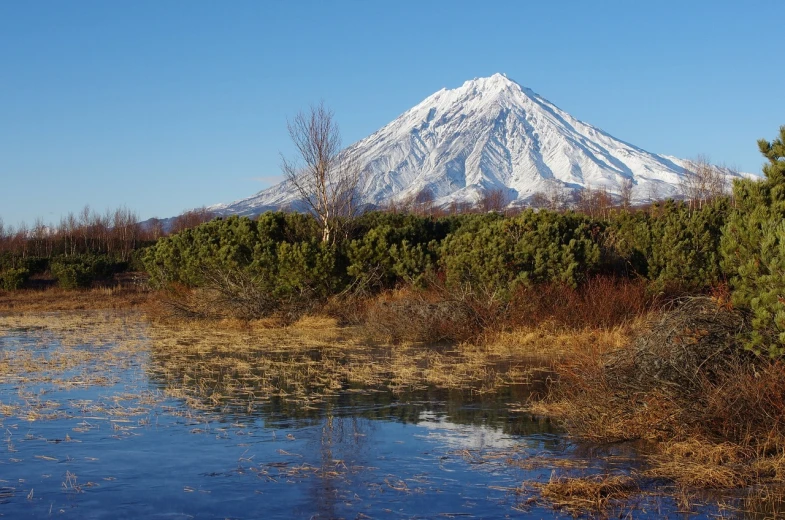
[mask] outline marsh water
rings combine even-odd
[[[486,387],[439,388],[430,384],[395,385],[375,377],[366,384],[344,381],[313,385],[303,384],[303,376],[276,374],[275,369],[257,370],[266,358],[264,349],[238,355],[228,365],[214,349],[198,349],[175,363],[169,352],[158,345],[143,318],[138,315],[111,313],[64,319],[61,315],[14,319],[0,317],[0,516],[11,518],[499,518],[548,518],[572,516],[541,501],[525,482],[546,482],[555,475],[635,471],[639,464],[631,448],[601,448],[571,443],[552,422],[519,411],[530,394],[542,391],[548,374],[490,390]],[[636,518],[716,518],[717,508],[695,508],[686,516],[668,495],[643,493],[619,510]],[[325,359],[306,348],[297,350],[297,364],[306,356],[317,374]],[[285,365],[286,349],[269,353]]]

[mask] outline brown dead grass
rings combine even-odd
[[[657,452],[649,457],[651,468],[646,472],[649,476],[669,479],[689,487],[727,489],[746,486],[757,480],[754,476],[754,467],[758,462],[755,451],[732,443],[725,442],[715,443],[699,439],[690,439],[682,441],[663,443],[658,448]]]
[[[785,475],[785,366],[782,362],[755,358],[737,348],[734,342],[742,319],[731,310],[703,298],[689,301],[686,305],[641,323],[629,345],[603,352],[577,348],[554,367],[560,378],[558,386],[548,399],[530,405],[531,412],[558,418],[573,436],[601,443],[642,439],[650,442],[648,476],[668,479],[686,488],[723,489],[760,485],[778,481]]]
[[[706,489],[727,489],[769,484],[775,482],[782,482],[785,471],[785,454],[782,450],[785,440],[781,439],[776,441],[769,439],[769,443],[779,446],[776,450],[768,452],[757,447],[751,443],[744,445],[738,443],[713,441],[699,438],[663,443],[648,457],[650,468],[647,472],[649,476],[666,478],[688,487]]]
[[[604,329],[600,328],[567,329],[554,322],[544,322],[535,326],[522,326],[512,330],[500,332],[490,337],[482,348],[500,353],[524,355],[548,365],[580,356],[586,356],[590,358],[597,358],[607,353],[624,347],[629,341],[631,331],[635,329],[635,324]]]
[[[743,518],[746,520],[781,520],[785,518],[785,488],[780,480],[780,482],[770,485],[759,486],[752,489],[743,498],[740,502],[737,500],[730,500],[722,501],[719,505],[721,511],[729,511],[733,513],[735,518]]]
[[[207,319],[178,311],[179,307],[164,299],[156,299],[145,307],[146,314],[153,319],[152,335],[155,355],[165,364],[165,377],[182,391],[196,396],[201,393],[188,390],[188,381],[219,379],[216,374],[222,374],[210,401],[231,400],[231,394],[245,395],[252,391],[266,395],[314,398],[353,385],[370,385],[401,391],[431,386],[493,393],[506,385],[531,384],[541,393],[552,375],[548,370],[557,361],[591,351],[596,355],[619,348],[627,341],[629,326],[575,329],[551,320],[513,328],[498,327],[499,303],[493,299],[486,301],[471,293],[449,294],[437,289],[421,290],[405,287],[365,300],[353,298],[329,301],[322,314],[303,317],[292,323],[291,316],[272,315],[262,320],[241,320],[217,316]],[[174,298],[179,301],[198,299],[200,293],[183,289]],[[459,341],[471,337],[475,341]]]
[[[602,513],[627,500],[640,490],[636,480],[630,476],[622,475],[596,475],[587,477],[552,477],[547,483],[527,482],[524,487],[531,487],[538,491],[542,500],[556,508],[578,515],[588,512]]]
[[[78,290],[71,290],[55,287],[39,290],[0,291],[0,313],[16,313],[114,309],[125,309],[139,307],[151,301],[154,297],[154,293],[134,288],[117,286]]]
[[[106,374],[133,362],[131,358],[144,350],[144,326],[141,322],[139,314],[133,311],[78,311],[74,312],[12,314],[0,317],[0,335],[10,337],[21,331],[36,338],[37,348],[14,347],[11,342],[0,353],[0,381],[29,383],[34,382],[53,382],[62,386],[84,386],[109,383]],[[67,379],[60,375],[66,372],[71,372]],[[111,349],[103,348],[112,345]]]
[[[42,342],[58,339],[59,351],[45,355],[31,351],[0,351],[0,381],[45,381],[72,386],[106,384],[101,378],[141,355],[162,384],[164,396],[182,399],[190,409],[208,410],[232,405],[252,412],[254,404],[276,398],[303,407],[351,387],[405,390],[432,386],[492,393],[512,384],[523,384],[556,377],[543,367],[557,370],[562,390],[545,401],[533,402],[531,411],[563,419],[575,435],[597,441],[644,439],[655,441],[644,476],[668,479],[686,488],[735,488],[781,481],[785,476],[785,439],[778,423],[783,419],[779,402],[785,391],[785,374],[780,363],[759,364],[752,371],[746,365],[729,377],[702,382],[695,399],[706,415],[685,421],[684,408],[667,391],[630,392],[613,385],[615,380],[604,377],[607,357],[629,346],[631,335],[643,330],[643,320],[617,327],[568,329],[552,321],[497,333],[481,344],[427,345],[412,343],[370,345],[359,328],[342,326],[333,316],[308,316],[284,326],[275,318],[260,320],[144,320],[140,311],[25,313],[0,315],[0,336],[16,329],[35,330]],[[554,479],[545,484],[531,483],[543,501],[571,512],[608,510],[640,490],[633,477],[607,476]],[[56,417],[56,407],[31,395],[22,406],[1,405],[0,414],[20,416],[30,421]],[[531,466],[560,467],[560,463],[534,459]],[[88,348],[84,345],[115,345],[113,349]],[[65,378],[62,374],[77,369],[76,375]]]
[[[510,384],[542,383],[547,377],[541,363],[533,361],[534,348],[527,349],[524,340],[517,345],[508,341],[493,345],[460,344],[447,347],[406,343],[397,345],[369,344],[363,334],[352,328],[341,327],[333,317],[309,316],[285,327],[273,326],[266,320],[248,322],[231,320],[209,322],[196,320],[153,322],[149,330],[152,353],[171,392],[211,405],[217,402],[238,403],[252,393],[258,397],[283,397],[287,399],[317,399],[353,385],[401,391],[429,387],[472,390],[479,392],[494,392]],[[538,337],[533,331],[521,338]]]

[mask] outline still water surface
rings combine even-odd
[[[8,364],[18,366],[20,358],[61,362],[58,369],[32,370],[25,374],[0,370],[0,516],[11,518],[479,518],[543,518],[570,517],[537,500],[521,485],[526,481],[548,481],[558,465],[532,466],[524,462],[536,457],[554,461],[582,458],[581,473],[634,470],[637,463],[625,454],[573,445],[550,422],[515,411],[533,387],[515,386],[495,393],[431,388],[393,392],[383,387],[364,388],[350,385],[319,399],[292,400],[283,395],[257,395],[244,402],[212,400],[212,405],[198,406],[167,391],[173,379],[197,393],[211,381],[190,381],[145,349],[145,331],[134,326],[122,334],[134,335],[140,348],[128,348],[119,342],[69,344],[67,354],[74,361],[60,360],[65,348],[62,334],[51,334],[44,328],[0,328],[0,348]],[[636,498],[633,518],[680,518],[672,499],[663,496]],[[713,517],[711,510],[689,518]],[[92,354],[79,362],[79,351]]]

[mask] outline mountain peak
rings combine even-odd
[[[484,77],[476,77],[472,80],[467,81],[466,83],[472,83],[472,82],[484,84],[517,84],[516,82],[508,78],[506,74],[497,72],[490,76]]]
[[[684,179],[686,162],[672,157],[650,153],[615,138],[599,129],[581,121],[501,73],[473,79],[456,88],[440,90],[374,133],[346,149],[346,153],[366,174],[361,190],[367,203],[378,206],[415,199],[419,194],[428,193],[439,207],[455,203],[475,203],[488,191],[501,190],[511,203],[521,205],[531,202],[536,194],[577,192],[585,188],[602,189],[618,195],[632,183],[634,201],[681,196],[680,185]],[[251,214],[296,203],[299,199],[298,190],[284,182],[241,201],[211,208],[223,214]]]
[[[475,78],[472,80],[466,81],[461,88],[469,88],[481,91],[498,91],[513,88],[522,89],[521,85],[507,77],[506,74],[500,73],[496,73],[491,76]]]

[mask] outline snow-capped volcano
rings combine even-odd
[[[410,199],[427,191],[438,206],[445,206],[452,202],[475,202],[489,190],[503,190],[508,200],[520,205],[535,194],[557,188],[574,191],[589,187],[619,194],[624,183],[632,181],[634,201],[681,196],[680,185],[686,161],[672,157],[650,153],[613,137],[601,130],[578,120],[537,94],[500,74],[471,80],[456,89],[438,91],[373,134],[349,147],[346,152],[364,172],[362,192],[367,203],[377,205]],[[251,197],[232,203],[213,206],[208,209],[221,214],[251,214],[296,203],[300,198],[298,191],[285,181]]]

